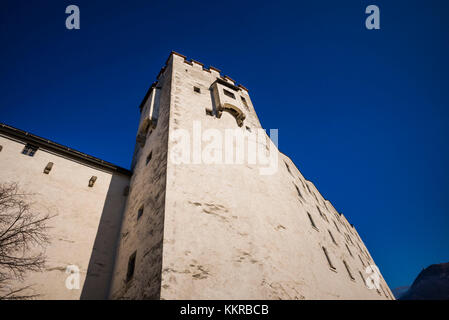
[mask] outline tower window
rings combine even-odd
[[[129,282],[133,277],[135,268],[136,256],[136,250],[130,257],[128,263],[127,273],[126,277],[126,281]]]
[[[307,190],[308,188],[309,193],[312,193],[308,185],[309,184],[306,184]]]
[[[345,245],[348,251],[352,258],[353,255],[349,248],[347,244],[345,242]]]
[[[361,262],[363,267],[365,268],[366,266],[361,257],[360,256],[359,254],[358,256]]]
[[[346,261],[343,260],[343,262],[350,278],[351,280],[355,280],[355,278],[354,278],[348,265],[346,262]]]
[[[288,172],[291,174],[291,171],[289,166],[284,160],[284,163]]]
[[[380,287],[382,291],[387,298],[389,298],[389,297],[384,289],[382,285],[380,285]]]
[[[318,211],[320,215],[323,219],[324,220],[327,222],[328,222],[327,216],[324,214],[318,206],[316,206]]]
[[[234,93],[231,92],[225,89],[223,89],[223,93],[227,96],[231,98],[235,99],[235,97]]]
[[[364,283],[366,283],[365,278],[364,278],[362,273],[361,272],[360,270],[359,272],[360,276],[362,280],[362,283],[366,284]]]
[[[147,156],[146,160],[146,164],[147,166],[150,161],[152,157],[152,152],[149,152],[151,153]]]
[[[199,93],[201,93],[201,91],[199,87],[194,86],[194,88],[193,86],[194,92]]]
[[[137,219],[141,219],[139,218],[143,215],[144,207],[143,205],[141,208],[139,208],[137,216]]]
[[[311,214],[307,212],[308,217],[311,223],[312,227],[318,231],[318,229],[315,224],[311,215],[309,215]]]
[[[333,222],[338,232],[340,233],[340,231],[334,219]]]
[[[38,149],[38,147],[30,144],[26,144],[23,150],[22,149],[22,154],[27,155],[31,157],[33,157],[36,152]]]
[[[333,235],[329,229],[328,231],[333,243],[336,245],[337,245],[335,238],[334,239]]]
[[[303,197],[300,191],[300,190],[296,184],[294,184],[295,187],[298,194],[301,199],[303,199]]]
[[[242,96],[241,97],[242,102],[247,110],[248,109],[249,109],[246,99]]]
[[[335,271],[336,269],[331,260],[328,253],[326,248],[324,247],[322,247],[324,253],[327,261],[331,270]]]

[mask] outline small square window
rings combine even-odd
[[[235,97],[234,93],[231,92],[225,89],[223,89],[223,93],[227,96],[231,98],[235,99]]]
[[[135,268],[136,256],[136,250],[130,257],[128,263],[128,267],[127,271],[126,280],[128,283],[133,277]]]
[[[194,92],[199,93],[201,93],[201,91],[199,87],[194,86],[193,89],[194,87]]]
[[[28,144],[27,143],[22,151],[22,154],[27,155],[31,157],[33,157],[36,152],[38,149],[38,147],[33,145]]]

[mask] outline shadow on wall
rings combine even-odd
[[[114,266],[116,251],[117,240],[120,232],[123,210],[126,202],[126,197],[124,194],[124,188],[129,184],[128,177],[119,175],[113,175],[109,187],[99,224],[93,248],[89,262],[87,273],[80,299],[85,300],[90,300],[107,299]]]

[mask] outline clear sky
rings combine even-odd
[[[391,288],[410,284],[422,268],[431,264],[449,261],[449,154],[448,150],[449,110],[449,1],[371,0],[319,1],[205,1],[47,1],[1,0],[0,5],[0,121],[128,168],[131,161],[139,115],[138,106],[172,49],[218,69],[249,89],[252,100],[264,128],[279,128],[279,150],[291,157],[306,178],[314,182],[323,195],[355,225]],[[81,13],[81,30],[65,29],[65,7],[71,4],[79,5]],[[381,30],[365,29],[365,7],[371,4],[380,6]]]

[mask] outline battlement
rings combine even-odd
[[[200,67],[204,71],[210,73],[216,73],[217,78],[228,83],[232,85],[236,91],[245,91],[248,95],[249,90],[241,84],[236,84],[235,80],[226,75],[222,75],[222,71],[220,69],[210,66],[207,69],[203,63],[193,59],[188,60],[186,56],[174,51],[171,51],[164,65],[160,70],[156,78],[157,80],[153,82],[150,86],[139,107],[140,113],[143,107],[153,88],[157,86],[159,80],[164,73],[167,69],[170,60],[173,56],[177,56],[183,59],[183,62],[191,67],[196,66]]]
[[[174,51],[172,51],[166,61],[165,66],[162,67],[158,77],[164,72],[171,57],[174,55],[181,57],[186,64],[192,66],[196,65],[202,68],[202,70],[210,73],[213,72],[217,73],[217,76],[223,80],[224,80],[230,83],[239,88],[239,90],[243,90],[247,92],[248,94],[249,90],[241,84],[236,84],[236,81],[230,77],[226,75],[222,75],[221,70],[210,65],[207,69],[203,63],[193,59],[187,60],[186,56],[183,55]]]

